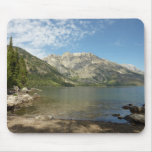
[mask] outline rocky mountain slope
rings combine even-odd
[[[25,50],[21,48],[17,47],[14,47],[15,50],[16,48],[20,56],[24,56],[23,57],[25,61],[28,73],[28,80],[27,85],[30,86],[40,86],[44,85],[57,86],[69,86],[73,85],[69,82],[72,82],[66,78],[61,74],[53,67],[44,61],[32,55]]]
[[[49,64],[55,68],[62,74],[66,77],[72,80],[79,85],[98,85],[102,86],[127,85],[143,85],[144,81],[144,76],[143,74],[128,68],[124,66],[98,57],[90,53],[71,53],[67,52],[60,56],[54,55],[50,55],[42,60],[46,61]]]
[[[143,74],[145,73],[133,65],[131,64],[120,64],[123,66],[132,71],[138,73]]]

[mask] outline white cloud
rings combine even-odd
[[[83,38],[84,35],[91,34],[92,32],[84,30],[74,24],[73,20],[56,20],[54,24],[51,20],[14,20],[10,22],[8,26],[8,36],[13,36],[13,40],[15,45],[20,45],[23,43],[29,43],[27,44],[32,46],[30,47],[42,47],[46,45],[49,45],[57,47],[61,47],[65,45],[71,40],[80,40],[78,39]]]
[[[37,56],[43,56],[45,55],[44,50],[45,52],[44,47],[49,46],[57,48],[60,48],[71,44],[82,39],[86,36],[95,34],[99,29],[99,27],[96,27],[91,24],[91,21],[87,20],[36,20],[23,20],[17,19],[19,20],[13,20],[9,22],[8,27],[8,39],[11,35],[13,38],[13,42],[15,46],[19,46],[25,48],[23,49],[28,48],[27,52],[28,51]],[[104,28],[103,20],[100,24],[100,30]],[[35,51],[38,50],[40,51]]]

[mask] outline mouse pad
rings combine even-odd
[[[8,22],[7,33],[7,122],[8,128],[11,132],[18,133],[138,133],[142,131],[145,125],[144,83],[144,25],[140,20],[136,19],[15,19]]]

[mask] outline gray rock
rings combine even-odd
[[[8,95],[7,98],[7,105],[10,106],[10,107],[15,105],[18,104],[18,97],[13,95]]]
[[[145,108],[143,107],[133,106],[129,108],[130,112],[132,113],[136,113],[141,114],[145,112]]]
[[[28,105],[31,100],[32,102],[33,98],[33,97],[28,94],[18,94],[16,95],[8,95],[7,98],[7,109],[9,110],[13,109],[11,108],[12,106],[14,110],[16,108],[17,108]]]
[[[24,95],[19,95],[18,98],[19,101],[22,102],[27,102],[31,100],[33,100],[32,96],[31,96],[28,94],[22,94]]]
[[[134,106],[132,104],[126,105],[121,108],[130,110],[131,113],[144,114],[145,112],[145,107],[143,105],[142,107]]]
[[[29,91],[25,86],[24,88],[22,88],[21,92],[26,93],[30,92]]]
[[[141,114],[133,114],[126,116],[125,119],[131,122],[134,121],[135,122],[144,124],[145,122],[145,115]]]
[[[133,113],[139,113],[139,108],[136,106],[132,106],[130,107],[129,108],[130,112]]]

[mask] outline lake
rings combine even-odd
[[[40,91],[41,98],[37,99],[34,101],[32,106],[31,107],[23,108],[16,112],[16,114],[21,115],[51,115],[58,119],[68,119],[83,120],[106,121],[124,123],[128,122],[127,121],[122,119],[120,120],[117,118],[112,116],[112,114],[116,114],[118,113],[124,116],[130,113],[128,110],[125,110],[121,108],[123,106],[127,104],[131,104],[140,106],[140,105],[144,104],[144,87],[142,86],[131,86],[125,87],[127,86],[123,87],[109,87],[105,88],[97,87],[45,87],[39,88],[43,91],[41,93]]]

